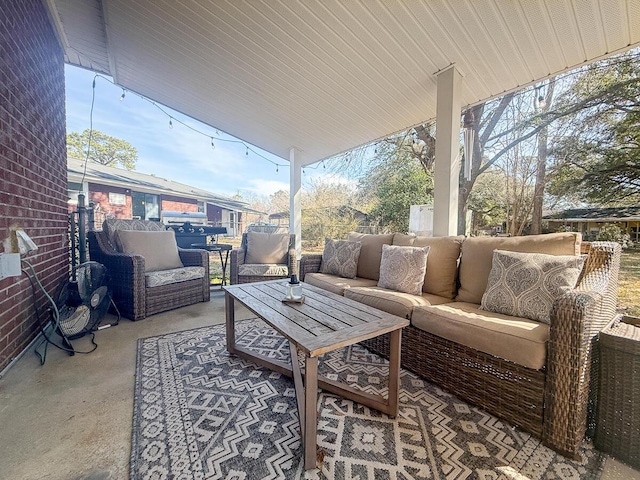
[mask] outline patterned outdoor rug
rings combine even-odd
[[[293,380],[230,355],[226,352],[224,325],[219,325],[139,340],[136,373],[131,464],[131,479],[345,479],[550,479],[599,478],[604,457],[588,443],[582,448],[583,462],[571,461],[542,446],[538,440],[473,407],[405,370],[401,373],[400,412],[396,419],[333,395],[321,393],[318,403],[318,461],[321,468],[304,473]],[[387,370],[383,360],[357,345],[325,355],[319,370],[326,376],[362,386],[371,393],[386,394]],[[237,343],[283,361],[289,358],[288,342],[259,320],[236,322]]]

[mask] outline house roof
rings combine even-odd
[[[68,179],[71,183],[84,181],[106,185],[120,187],[142,192],[172,195],[187,198],[208,202],[229,210],[257,213],[262,213],[249,208],[248,203],[241,201],[184,184],[159,177],[134,171],[106,166],[95,162],[90,161],[85,167],[85,161],[69,157],[67,161],[68,171]]]
[[[620,221],[640,221],[640,206],[632,206],[628,207],[597,208],[585,209],[571,209],[556,213],[543,216],[544,219],[550,220],[578,222],[591,221],[605,222]]]
[[[206,0],[187,2],[168,0],[45,0],[68,63],[111,75],[116,83],[288,160],[291,147],[304,166],[435,118],[437,74],[454,64],[463,76],[461,88],[462,106],[473,105],[532,84],[546,78],[640,44],[640,3],[634,0],[484,0],[432,0],[272,0],[264,1]]]

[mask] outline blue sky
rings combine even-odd
[[[264,159],[250,152],[247,157],[244,145],[217,141],[213,150],[210,137],[192,131],[174,120],[173,128],[169,129],[169,118],[150,102],[129,91],[121,102],[122,89],[102,78],[97,78],[96,83],[93,116],[93,128],[105,134],[125,140],[132,144],[138,151],[137,171],[184,183],[216,193],[230,196],[239,193],[246,199],[256,196],[267,196],[281,189],[289,191],[289,169],[288,162],[252,146],[251,148],[281,165],[276,173],[276,166]],[[96,73],[67,65],[65,69],[66,77],[66,100],[67,132],[81,132],[90,127],[92,83]],[[208,135],[229,139],[233,138],[210,127],[163,106],[161,107],[173,117]],[[307,172],[306,177],[315,176],[315,172]]]

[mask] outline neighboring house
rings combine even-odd
[[[555,231],[563,227],[570,229],[572,231],[581,232],[584,239],[590,241],[594,239],[602,225],[607,224],[616,224],[630,235],[631,241],[636,242],[640,241],[640,206],[633,206],[631,207],[595,208],[587,209],[571,209],[556,213],[543,216],[543,218],[549,222],[549,230]]]
[[[255,212],[244,202],[152,175],[106,166],[89,161],[85,172],[85,161],[73,158],[67,158],[68,174],[69,210],[75,210],[77,203],[78,193],[83,192],[86,197],[86,201],[94,204],[96,228],[100,228],[105,217],[126,218],[138,218],[152,220],[161,220],[163,211],[194,212],[205,212],[209,225],[226,227],[228,236],[236,236],[243,231],[243,217],[245,213]]]

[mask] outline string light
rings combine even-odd
[[[249,149],[250,148],[246,147],[245,156],[247,156],[248,158],[249,153]]]
[[[246,142],[238,139],[221,138],[219,129],[214,128],[216,136],[211,136],[211,133],[206,133],[176,118],[174,118],[160,105],[148,98],[135,92],[128,92],[132,93],[141,99],[148,102],[156,108],[169,119],[169,128],[173,128],[173,121],[194,132],[210,139],[211,145],[215,150],[215,145],[214,141],[218,142],[222,142],[240,144],[245,147],[245,155],[248,156],[250,152],[275,166],[277,172],[280,166],[288,166],[285,164],[281,164],[272,160],[249,146]],[[93,79],[92,84],[93,93],[95,96],[96,79],[99,78],[106,81],[112,85],[116,85],[114,81],[100,74],[96,74]],[[126,91],[123,87],[122,94],[120,100],[124,99]]]

